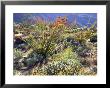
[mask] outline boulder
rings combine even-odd
[[[94,36],[93,35],[90,39],[91,44],[92,43],[96,43],[97,41],[97,35]]]

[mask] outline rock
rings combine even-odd
[[[81,45],[80,44],[80,43],[75,41],[71,41],[71,44],[77,46]]]
[[[80,61],[83,66],[85,67],[89,67],[90,66],[90,62],[88,60],[84,59],[83,59]]]
[[[75,38],[67,37],[66,40],[67,42],[71,43],[71,45],[75,46],[79,46],[81,44],[73,39]]]
[[[90,70],[94,72],[97,72],[97,67],[90,67]]]
[[[26,67],[22,67],[21,70],[26,70],[28,68]]]
[[[97,41],[97,35],[94,36],[93,35],[90,39],[91,44],[92,43],[96,43]]]
[[[19,63],[21,63],[25,60],[21,59],[20,58]]]
[[[80,46],[77,50],[76,48],[76,52],[77,52],[79,56],[84,57],[90,56],[90,49],[86,48],[87,47],[82,47]]]
[[[24,41],[19,38],[16,38],[14,43],[17,44],[21,44],[26,43]]]
[[[27,47],[27,43],[19,38],[18,38],[14,40],[14,48],[21,49],[23,49],[24,51],[25,47],[26,45]]]
[[[67,36],[66,41],[69,42],[74,41],[74,38],[68,37]]]

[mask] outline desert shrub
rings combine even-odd
[[[46,59],[54,54],[54,51],[57,44],[56,41],[59,40],[60,40],[60,31],[62,30],[58,29],[59,30],[50,30],[49,35],[45,35],[46,33],[46,31],[43,31],[40,36],[40,38],[36,39],[34,35],[30,34],[27,39],[24,40],[31,48],[33,51],[33,53],[32,51],[27,59],[28,60],[30,60],[25,62],[28,63],[30,61],[29,65],[30,64],[34,63],[33,64],[36,62],[41,63],[39,64],[43,63],[44,59],[45,61]],[[33,59],[28,59],[31,58]],[[40,58],[39,56],[40,54]]]
[[[36,30],[42,31],[47,29],[46,24],[41,23],[37,23],[35,27]]]
[[[14,57],[13,66],[14,66],[14,70],[20,69],[23,65],[21,62],[23,59],[23,52],[19,51],[21,50],[15,49],[14,50],[14,55],[13,53]]]
[[[86,40],[83,33],[81,32],[77,33],[76,33],[74,37],[76,41],[81,42],[79,43],[83,44],[87,41]]]
[[[74,36],[75,40],[81,43],[81,44],[85,44],[87,39],[89,39],[95,34],[91,31],[93,30],[88,29],[88,30],[81,31],[74,34]]]
[[[23,57],[23,53],[19,50],[18,49],[14,49],[13,52],[14,52],[13,56],[14,54],[14,59],[21,59]]]
[[[52,56],[52,61],[46,65],[43,65],[41,68],[37,67],[33,69],[34,71],[33,70],[32,74],[43,75],[78,75],[78,73],[80,69],[81,65],[80,67],[80,63],[78,59],[77,60],[77,56],[76,53],[72,52],[72,49],[70,48],[66,48],[68,49],[64,49],[66,50],[62,52]]]

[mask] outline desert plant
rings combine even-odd
[[[46,31],[43,31],[40,36],[37,36],[41,38],[36,39],[34,35],[30,34],[27,39],[24,40],[31,48],[33,50],[32,54],[31,52],[29,56],[31,56],[33,59],[33,56],[32,56],[34,52],[37,56],[38,55],[39,55],[43,56],[42,61],[40,57],[39,59],[36,55],[36,58],[35,56],[36,60],[37,63],[37,59],[39,63],[43,63],[43,60],[47,60],[46,59],[54,54],[54,52],[53,52],[56,46],[56,42],[60,37],[60,31],[62,30],[51,30],[49,35],[45,35],[46,33]]]
[[[21,59],[23,57],[23,53],[19,50],[17,49],[12,50],[14,51],[14,55],[13,53],[14,57],[14,59]]]

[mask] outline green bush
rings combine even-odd
[[[18,49],[14,49],[13,52],[14,52],[13,56],[14,54],[14,59],[21,59],[23,57],[23,53],[19,50]]]

